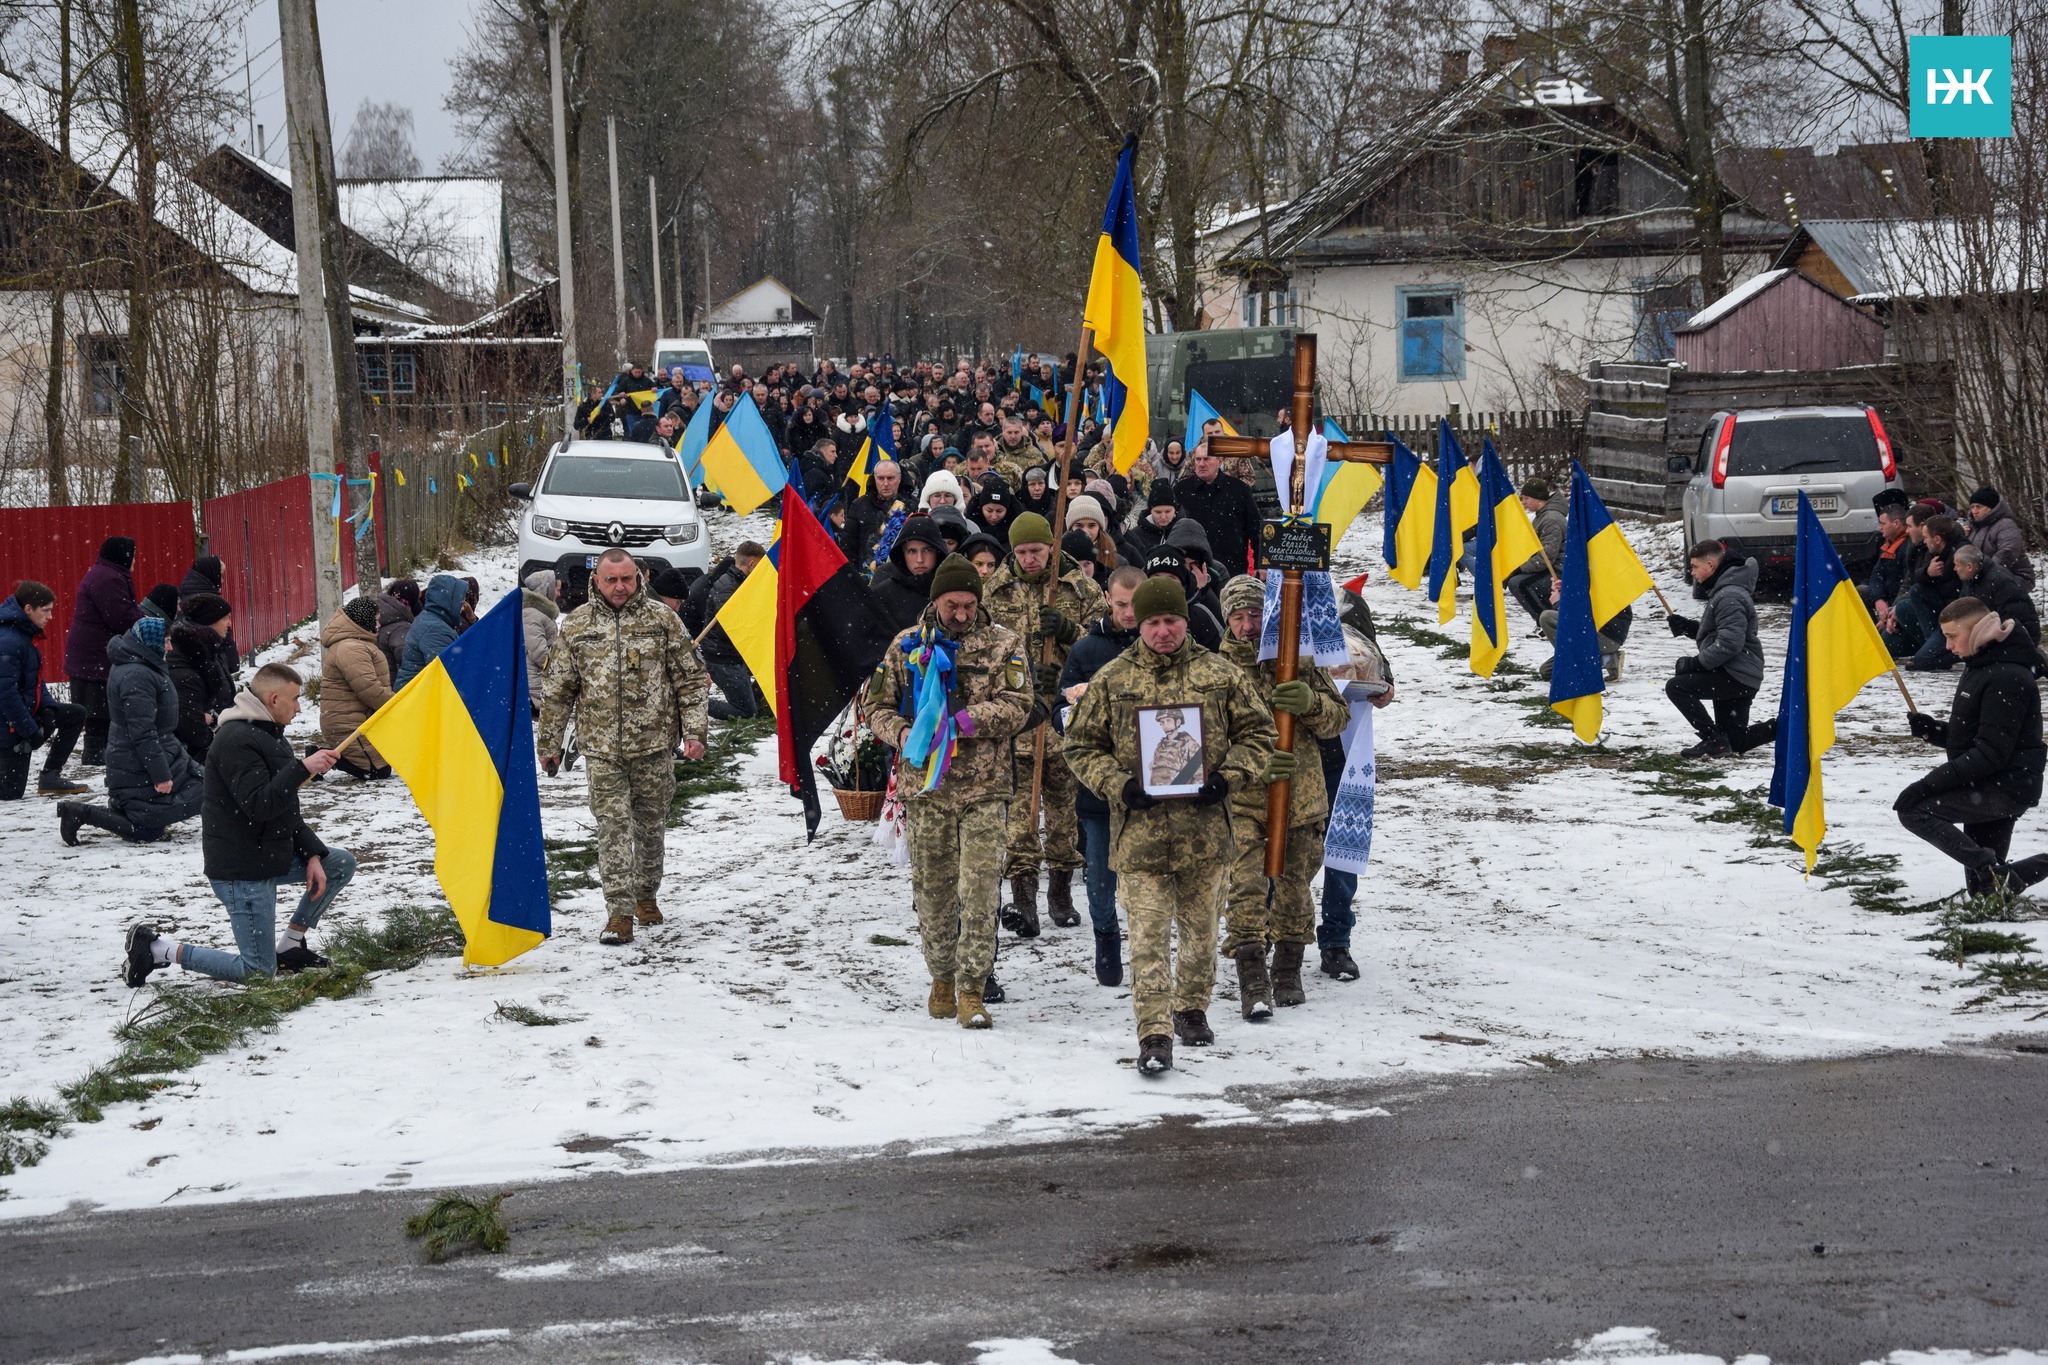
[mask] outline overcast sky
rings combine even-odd
[[[364,99],[401,104],[413,110],[416,148],[426,173],[439,173],[445,158],[458,150],[454,125],[442,104],[450,82],[449,62],[467,46],[473,0],[319,0],[318,10],[336,153],[344,146],[356,111]],[[252,8],[246,27],[257,124],[262,125],[274,161],[284,155],[280,141],[285,119],[277,46],[277,6],[261,1]],[[247,124],[236,130],[237,143],[247,143]]]

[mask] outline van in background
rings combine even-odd
[[[674,367],[682,366],[686,380],[693,383],[717,384],[717,378],[711,353],[706,341],[696,338],[660,338],[655,344],[652,370],[659,376],[667,376]]]

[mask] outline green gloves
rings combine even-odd
[[[1042,607],[1039,618],[1039,633],[1051,637],[1063,648],[1072,645],[1078,638],[1080,631],[1079,625],[1053,606]]]
[[[1298,679],[1275,684],[1270,701],[1274,710],[1299,715],[1307,714],[1314,706],[1313,693],[1308,682]]]
[[[1268,784],[1283,779],[1290,779],[1296,774],[1298,765],[1296,755],[1288,751],[1276,749],[1268,760],[1260,779]]]

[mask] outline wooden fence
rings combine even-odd
[[[531,477],[551,442],[559,408],[533,410],[464,437],[388,446],[377,456],[381,510],[385,523],[381,540],[387,575],[434,563],[443,551],[463,541],[473,541],[507,506],[509,483]]]
[[[1586,426],[1577,413],[1561,410],[1466,412],[1461,410],[1442,414],[1333,414],[1330,418],[1357,440],[1378,439],[1388,431],[1428,460],[1435,461],[1439,424],[1447,421],[1456,440],[1469,459],[1478,455],[1484,440],[1490,438],[1514,482],[1540,475],[1555,484],[1568,474],[1569,462],[1580,454]]]

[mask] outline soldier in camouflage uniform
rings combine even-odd
[[[1234,854],[1231,793],[1264,787],[1275,738],[1272,717],[1244,672],[1187,637],[1187,600],[1177,580],[1159,576],[1140,585],[1132,601],[1141,638],[1097,672],[1068,721],[1065,753],[1076,778],[1111,805],[1111,863],[1128,913],[1141,1072],[1152,1074],[1172,1066],[1172,1031],[1191,1047],[1213,1042],[1205,1011],[1214,983],[1217,924],[1225,878]],[[1146,794],[1141,781],[1137,708],[1162,705],[1199,708],[1208,776],[1195,797],[1161,800]]]
[[[1258,661],[1264,590],[1260,577],[1239,574],[1224,587],[1222,598],[1227,628],[1221,655],[1245,671],[1263,702],[1297,717],[1293,753],[1275,753],[1274,773],[1291,777],[1289,822],[1284,873],[1270,882],[1265,873],[1267,792],[1261,784],[1233,793],[1232,816],[1242,836],[1228,885],[1227,928],[1222,949],[1237,965],[1241,1011],[1247,1020],[1270,1019],[1273,1006],[1305,1003],[1301,972],[1306,945],[1316,940],[1312,883],[1321,863],[1329,807],[1319,749],[1310,743],[1341,736],[1349,721],[1349,706],[1327,671],[1304,659],[1297,679],[1276,685],[1274,661]],[[1267,966],[1267,945],[1272,945],[1271,974]]]
[[[993,620],[1025,639],[1025,657],[1034,671],[1037,696],[1052,698],[1069,649],[1086,628],[1105,613],[1102,589],[1070,558],[1056,550],[1051,527],[1041,515],[1025,512],[1014,519],[1007,530],[1012,551],[984,583],[984,602]],[[1032,734],[1023,735],[1016,747],[1015,799],[1010,806],[1004,876],[1011,881],[1014,920],[1007,923],[1020,937],[1033,938],[1040,932],[1037,904],[1038,867],[1047,867],[1047,905],[1055,926],[1072,927],[1080,923],[1071,895],[1072,874],[1081,867],[1073,776],[1064,759],[1061,737],[1047,726],[1039,806],[1044,828],[1043,850],[1029,802],[1035,751]],[[1054,583],[1053,559],[1059,559],[1060,574]]]
[[[964,1028],[991,1027],[982,994],[994,960],[1000,865],[1008,803],[1013,797],[1013,740],[1019,732],[1040,718],[1020,636],[994,622],[981,604],[982,579],[969,560],[950,554],[933,575],[930,604],[914,629],[893,641],[866,690],[862,707],[871,730],[881,742],[898,750],[897,791],[904,798],[913,886],[923,948],[932,981],[927,1007],[933,1018],[957,1018]],[[927,792],[924,768],[901,756],[920,718],[930,725],[940,718],[918,716],[923,668],[941,666],[930,654],[951,652],[953,677],[941,704],[957,726],[957,745],[937,785]]]
[[[680,740],[685,758],[702,758],[707,730],[708,673],[676,613],[644,592],[638,566],[626,550],[607,550],[592,573],[590,598],[565,618],[548,660],[536,746],[549,776],[558,772],[565,729],[573,711],[577,720],[577,741],[587,767],[590,806],[596,818],[600,874],[608,916],[600,941],[611,945],[631,942],[635,921],[648,926],[663,922],[656,898],[662,878],[666,822],[675,786],[674,755]]]

